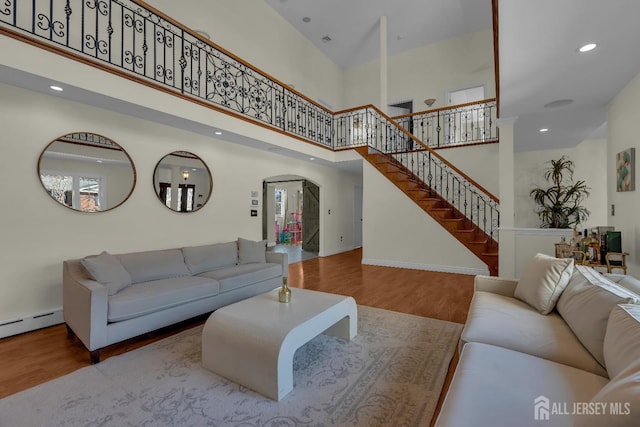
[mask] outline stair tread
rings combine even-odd
[[[359,147],[358,151],[377,169],[390,180],[396,183],[398,188],[406,194],[427,213],[443,225],[442,226],[473,253],[480,258],[487,264],[490,274],[498,275],[498,254],[497,249],[499,244],[459,212],[444,198],[437,194],[434,197],[434,190],[425,185],[423,181],[395,159],[387,154],[375,151],[371,152],[366,148]],[[441,218],[445,216],[456,216],[455,218]],[[450,211],[455,215],[449,215]]]

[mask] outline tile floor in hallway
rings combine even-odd
[[[274,246],[267,249],[270,251],[288,254],[288,260],[289,264],[290,264],[310,259],[317,258],[319,253],[315,252],[310,252],[302,250],[302,245],[300,244],[295,245],[285,244],[278,244]]]

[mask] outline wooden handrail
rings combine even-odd
[[[197,38],[204,43],[213,47],[217,50],[225,54],[256,72],[264,76],[270,80],[278,84],[309,102],[328,113],[333,114],[329,109],[299,92],[257,67],[244,60],[194,31],[141,0],[129,0],[152,12],[168,22],[193,36]]]
[[[421,115],[429,113],[433,113],[441,111],[454,109],[466,107],[478,104],[487,103],[491,102],[496,101],[496,98],[489,98],[483,100],[471,102],[470,103],[460,104],[452,106],[441,107],[439,108],[412,113],[407,114],[393,117],[394,120],[417,115]]]
[[[408,137],[412,139],[416,143],[420,145],[425,149],[421,151],[429,151],[434,156],[473,185],[482,192],[497,203],[499,203],[499,199],[486,189],[451,163],[426,144],[417,138],[401,126],[394,120],[375,106],[370,104],[365,107],[359,107],[363,108],[369,107],[373,109],[404,133]]]

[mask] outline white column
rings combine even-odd
[[[381,16],[380,19],[380,103],[379,107],[383,112],[387,113],[388,99],[388,69],[387,58],[387,16]]]
[[[516,247],[515,236],[515,188],[514,149],[514,124],[518,117],[497,118],[497,126],[499,130],[499,189],[500,211],[499,242],[499,275],[505,277],[516,277],[516,256],[515,251]]]

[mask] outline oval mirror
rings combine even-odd
[[[49,195],[59,203],[69,208],[83,212],[100,212],[110,210],[124,203],[132,193],[136,182],[136,172],[132,160],[122,147],[106,137],[92,133],[78,132],[61,136],[47,145],[41,154],[38,163],[38,171],[42,185]]]
[[[209,168],[197,155],[184,151],[175,151],[164,156],[155,167],[154,176],[154,189],[161,202],[170,209],[179,212],[191,212],[196,211],[206,204],[210,197],[212,189],[212,178]]]

